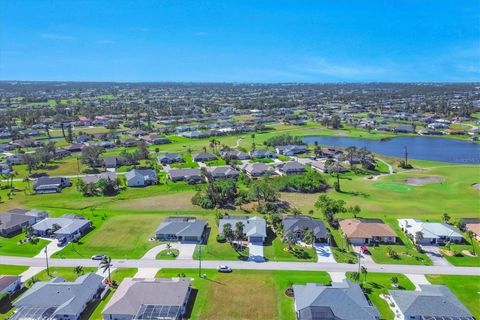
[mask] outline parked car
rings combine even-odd
[[[366,245],[362,245],[360,249],[361,249],[361,253],[364,254],[370,254],[370,253]]]
[[[232,269],[231,268],[227,266],[222,265],[217,268],[218,272],[227,273],[233,272],[232,271]]]
[[[93,260],[101,260],[103,259],[105,255],[103,254],[97,254],[99,255],[95,255],[90,258]]]

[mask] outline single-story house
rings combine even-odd
[[[249,154],[247,153],[235,150],[230,150],[232,151],[225,151],[221,152],[221,155],[223,159],[227,159],[228,158],[236,160],[247,160],[251,158]]]
[[[397,243],[397,236],[394,230],[389,225],[378,219],[346,219],[339,222],[339,223],[343,233],[348,239],[351,244],[358,245],[380,243]]]
[[[474,320],[473,316],[452,292],[449,288],[443,285],[429,285],[419,284],[420,290],[415,291],[405,290],[388,290],[396,310],[400,312],[398,319],[411,319],[415,320],[430,319],[451,319]]]
[[[308,150],[308,146],[306,145],[286,145],[284,146],[278,146],[276,147],[276,151],[279,155],[280,154],[287,156],[293,156],[299,154],[306,153]]]
[[[169,139],[165,137],[161,137],[155,134],[150,134],[149,136],[144,139],[146,141],[151,144],[158,145],[162,144],[166,144],[170,143],[170,141]]]
[[[10,294],[16,291],[21,288],[22,284],[21,279],[21,277],[17,276],[4,275],[0,275],[0,297],[5,294]]]
[[[277,155],[275,153],[268,150],[254,150],[250,152],[251,159],[252,158],[260,158],[258,159],[267,158],[276,158]]]
[[[226,224],[230,224],[233,231],[236,229],[236,224],[240,221],[243,225],[243,233],[250,243],[263,243],[267,236],[266,223],[264,219],[256,216],[249,218],[246,216],[232,216],[226,215],[221,219],[219,221],[219,234],[223,236],[223,229]]]
[[[239,167],[252,178],[259,177],[260,177],[266,174],[274,174],[274,169],[266,164],[264,163],[247,163]]]
[[[116,169],[120,164],[117,157],[106,157],[104,158],[103,159],[103,164],[106,169]]]
[[[218,167],[208,167],[207,170],[208,176],[212,178],[213,180],[222,179],[237,179],[239,175],[238,171],[233,168],[229,166],[222,166]]]
[[[338,149],[325,147],[326,148],[321,148],[321,152],[320,152],[319,156],[325,158],[334,158],[339,156],[343,154],[343,151],[342,151]]]
[[[21,232],[25,226],[31,226],[41,220],[47,217],[48,213],[44,211],[33,209],[29,210],[19,209],[12,209],[4,213],[0,213],[0,235],[7,237],[15,235]]]
[[[461,243],[464,239],[461,233],[457,231],[454,227],[445,223],[433,222],[425,222],[415,219],[398,219],[399,226],[404,232],[412,238],[415,243],[427,245],[428,244],[443,244],[447,242]]]
[[[308,283],[304,285],[293,285],[296,317],[299,320],[315,320],[323,319],[334,320],[338,319],[347,320],[375,320],[380,319],[379,313],[374,306],[369,303],[359,285],[344,279],[344,282],[335,282],[328,286],[323,285],[316,283]]]
[[[182,162],[184,161],[182,156],[176,153],[167,153],[165,154],[160,155],[157,157],[157,161],[163,165],[164,165],[175,163]]]
[[[125,176],[126,180],[129,187],[138,186],[145,186],[149,185],[156,184],[158,183],[158,179],[155,171],[151,169],[134,169],[129,171],[125,174]]]
[[[341,173],[346,172],[349,170],[344,167],[335,159],[333,163],[328,163],[329,159],[321,159],[319,160],[314,160],[310,162],[311,166],[318,171],[322,172],[323,173],[329,173],[338,171]]]
[[[176,278],[172,279],[162,278],[147,279],[135,278],[124,279],[102,311],[103,320],[122,320],[145,319],[158,319],[177,320],[184,319],[184,316],[191,292],[190,279],[184,278]]]
[[[37,282],[23,295],[12,303],[16,309],[10,320],[36,319],[55,319],[76,320],[80,318],[88,303],[99,297],[104,288],[103,281],[103,277],[94,273],[89,273],[79,277],[74,282],[67,282],[62,278],[55,278],[47,282]]]
[[[296,174],[300,174],[306,172],[306,170],[304,166],[298,162],[296,161],[290,161],[288,162],[282,163],[278,165],[278,170],[283,174],[289,175]]]
[[[32,226],[33,230],[33,234],[40,236],[52,236],[62,241],[71,241],[79,238],[90,229],[91,225],[91,221],[87,219],[73,219],[61,217],[62,218],[47,218],[37,223]]]
[[[98,183],[98,181],[102,179],[106,180],[115,181],[117,180],[117,176],[115,172],[111,172],[109,171],[98,174],[87,175],[81,178],[85,184],[94,184]]]
[[[0,174],[8,174],[12,171],[11,168],[10,164],[9,164],[5,162],[1,162],[0,165]]]
[[[178,181],[185,181],[189,183],[198,183],[204,181],[205,179],[200,169],[196,168],[193,168],[189,169],[173,169],[168,172],[168,175],[169,179],[175,182]]]
[[[291,232],[298,241],[302,241],[302,232],[307,229],[312,230],[314,237],[314,242],[321,243],[330,243],[330,238],[329,233],[324,223],[320,220],[314,219],[310,217],[306,216],[298,215],[293,215],[289,216],[285,216],[282,221],[283,227],[283,233],[284,235]]]
[[[9,164],[23,164],[24,162],[24,153],[18,153],[14,154],[8,154],[6,157],[6,162]]]
[[[69,187],[73,184],[71,182],[68,178],[60,177],[41,177],[37,179],[36,180],[33,185],[33,190],[37,193],[56,193],[60,192],[63,188]]]
[[[196,162],[204,162],[216,160],[217,158],[214,154],[208,153],[201,153],[194,156],[193,159]]]
[[[160,224],[155,233],[157,239],[164,241],[176,241],[199,242],[203,241],[204,236],[207,228],[207,222],[202,220],[198,220],[194,217],[169,217]]]
[[[75,152],[81,152],[86,146],[85,144],[81,143],[75,143],[63,148],[63,149],[72,153]]]

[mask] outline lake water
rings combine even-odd
[[[413,159],[438,161],[452,163],[457,163],[480,164],[480,144],[470,142],[444,138],[426,137],[419,136],[417,137],[399,137],[386,140],[383,141],[344,137],[314,136],[304,137],[303,141],[312,145],[316,140],[321,146],[344,147],[354,146],[358,148],[366,147],[371,152],[388,156],[404,158],[404,147],[407,147],[409,158]]]

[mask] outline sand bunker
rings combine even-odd
[[[405,180],[405,182],[407,185],[416,186],[421,186],[436,183],[440,183],[444,181],[445,180],[441,177],[435,177],[431,176],[433,177],[414,178],[409,178]]]
[[[477,190],[480,190],[480,183],[476,183],[472,185],[473,188]]]

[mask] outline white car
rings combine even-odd
[[[103,254],[98,254],[100,255],[95,255],[90,258],[93,260],[102,260],[104,256]]]
[[[229,273],[233,271],[232,270],[231,268],[227,266],[222,265],[218,267],[217,270],[219,272],[225,273]]]

